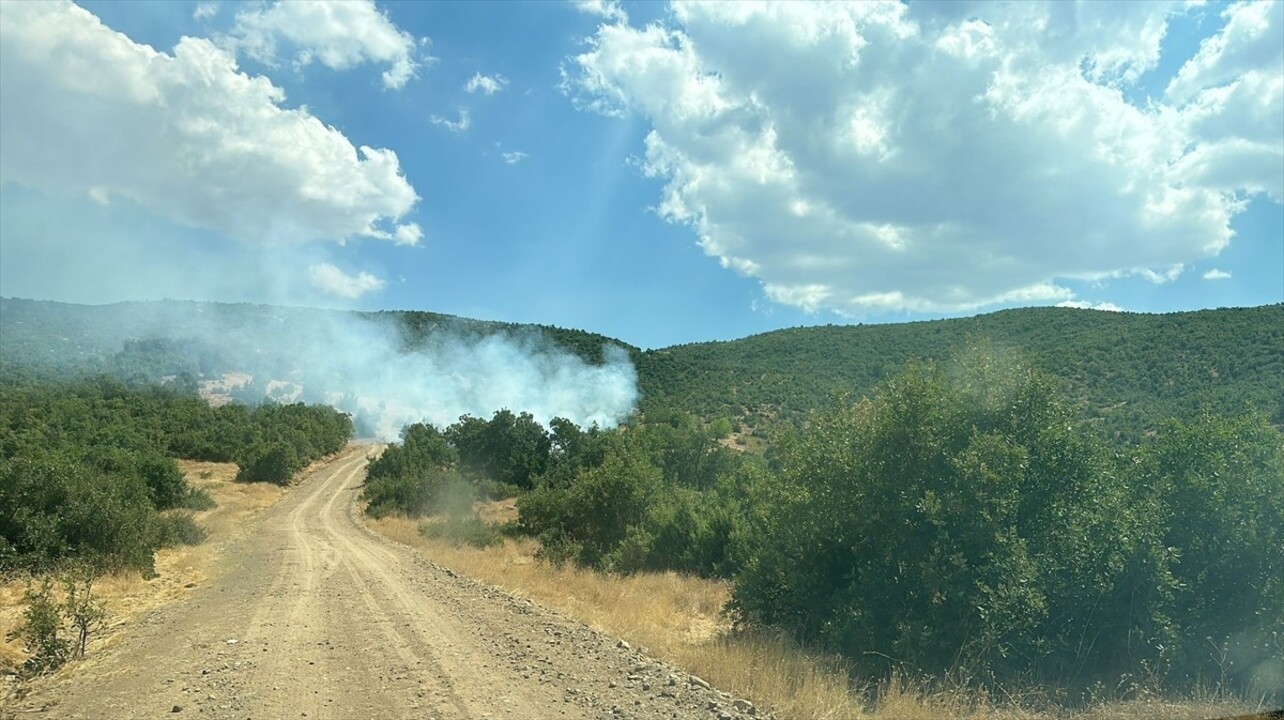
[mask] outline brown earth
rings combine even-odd
[[[222,570],[183,599],[146,614],[139,626],[77,664],[73,671],[33,683],[22,700],[10,700],[0,717],[63,718],[444,718],[538,719],[543,718],[739,718],[752,713],[751,707],[578,622],[437,566],[410,549],[372,533],[357,520],[357,497],[367,457],[356,451],[312,473],[276,506],[247,522],[244,531],[220,548]]]

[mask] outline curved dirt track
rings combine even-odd
[[[121,643],[87,657],[68,677],[42,682],[11,711],[14,717],[63,718],[338,718],[510,719],[571,718],[735,718],[742,714],[727,697],[578,623],[487,586],[457,576],[366,530],[354,515],[366,455],[357,450],[312,474],[226,553],[233,567],[211,586],[195,589],[188,600],[153,613]]]

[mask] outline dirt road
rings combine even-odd
[[[748,715],[748,707],[589,628],[487,586],[460,577],[368,531],[357,520],[356,500],[366,460],[358,451],[313,473],[226,554],[234,567],[209,587],[193,589],[190,598],[153,613],[125,640],[84,660],[70,676],[38,683],[29,696],[0,714],[26,718],[332,718],[549,719],[574,718],[734,718]]]

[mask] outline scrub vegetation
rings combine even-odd
[[[235,404],[214,408],[196,395],[152,384],[133,385],[105,376],[71,382],[41,381],[11,376],[0,385],[0,574],[22,571],[44,571],[68,562],[85,563],[99,570],[134,569],[151,574],[155,549],[169,545],[197,543],[205,537],[190,511],[209,508],[210,496],[190,487],[173,458],[239,463],[239,480],[285,484],[305,463],[343,448],[351,432],[351,419],[326,407],[297,405],[248,407]]]
[[[731,581],[728,609],[743,637],[782,633],[797,644],[839,657],[856,682],[952,677],[990,692],[1038,685],[1065,701],[1082,702],[1109,688],[1190,693],[1209,686],[1278,703],[1284,683],[1284,560],[1276,550],[1284,544],[1284,436],[1261,411],[1174,419],[1137,444],[1109,440],[1067,400],[1062,382],[975,345],[943,363],[915,362],[862,399],[837,398],[776,440],[766,457],[731,450],[722,442],[730,423],[705,424],[683,413],[654,414],[614,430],[584,429],[559,419],[544,433],[529,419],[520,427],[505,410],[488,422],[468,417],[443,430],[416,424],[371,467],[366,492],[374,515],[443,513],[498,487],[517,493],[518,518],[504,532],[537,538],[542,559],[615,574],[670,571]],[[432,537],[450,534],[438,523],[425,526]]]
[[[1031,688],[1055,703],[1225,692],[1259,705],[1284,703],[1284,398],[1284,305],[1155,316],[1044,308],[925,323],[786,330],[739,340],[644,351],[591,333],[540,327],[548,340],[589,364],[605,363],[614,344],[633,358],[642,394],[637,413],[617,427],[582,426],[561,417],[543,424],[520,406],[444,425],[412,424],[370,464],[362,498],[379,523],[412,522],[420,535],[461,552],[498,553],[520,544],[556,573],[620,584],[654,576],[708,584],[725,613],[715,637],[686,658],[808,655],[807,672],[838,688],[878,688],[874,704],[906,698],[907,688],[957,687],[984,699],[1021,696]],[[353,431],[353,418],[324,406],[274,403],[210,405],[199,384],[238,370],[236,360],[197,340],[113,339],[65,305],[4,300],[5,372],[0,385],[0,570],[41,572],[69,562],[150,572],[156,548],[202,537],[190,513],[210,501],[187,485],[172,458],[238,463],[238,480],[285,484],[305,463],[341,448]],[[391,314],[407,350],[432,346],[434,333],[512,333],[514,327],[422,313]],[[211,306],[229,323],[265,310],[247,306]],[[500,498],[511,511],[503,523],[490,522],[480,510]],[[65,339],[57,342],[28,325],[43,319]],[[813,711],[773,700],[801,718]],[[61,347],[66,363],[41,365]]]

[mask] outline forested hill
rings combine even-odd
[[[603,335],[555,327],[484,321],[443,314],[414,311],[356,312],[261,305],[182,301],[125,302],[105,305],[83,305],[0,297],[0,362],[9,367],[37,368],[60,373],[104,372],[127,377],[136,374],[157,377],[187,373],[199,376],[246,369],[237,365],[238,355],[263,353],[265,341],[295,341],[315,334],[318,327],[329,329],[352,327],[352,319],[395,327],[404,348],[425,345],[433,337],[448,333],[454,338],[476,338],[501,333],[511,335],[542,335],[590,362],[600,362],[605,344],[617,344],[634,353],[636,349]]]
[[[897,324],[811,327],[776,331],[729,342],[700,343],[641,353],[637,360],[646,407],[680,407],[705,417],[748,418],[752,425],[772,418],[795,421],[841,392],[859,397],[898,372],[913,358],[948,361],[970,346],[983,344],[1064,380],[1070,395],[1081,402],[1085,415],[1112,433],[1144,433],[1170,417],[1187,417],[1203,409],[1234,413],[1250,403],[1284,425],[1284,304],[1156,315],[1048,307],[1007,310],[969,318]]]
[[[1154,315],[1059,308],[1018,308],[970,318],[897,324],[811,327],[777,331],[728,342],[701,343],[644,351],[603,335],[554,327],[490,322],[426,312],[347,313],[340,311],[192,302],[159,302],[88,306],[0,298],[0,362],[8,369],[36,367],[156,378],[187,374],[203,378],[240,370],[244,358],[264,353],[264,344],[284,344],[321,326],[343,328],[354,318],[394,327],[404,348],[428,346],[444,335],[479,338],[494,334],[542,337],[594,364],[602,361],[603,346],[616,345],[627,351],[637,366],[644,414],[677,408],[711,420],[723,416],[752,427],[798,421],[842,392],[859,397],[915,359],[948,360],[979,344],[1061,378],[1089,420],[1111,433],[1134,438],[1172,417],[1190,417],[1203,409],[1232,414],[1251,404],[1284,425],[1284,305]]]

